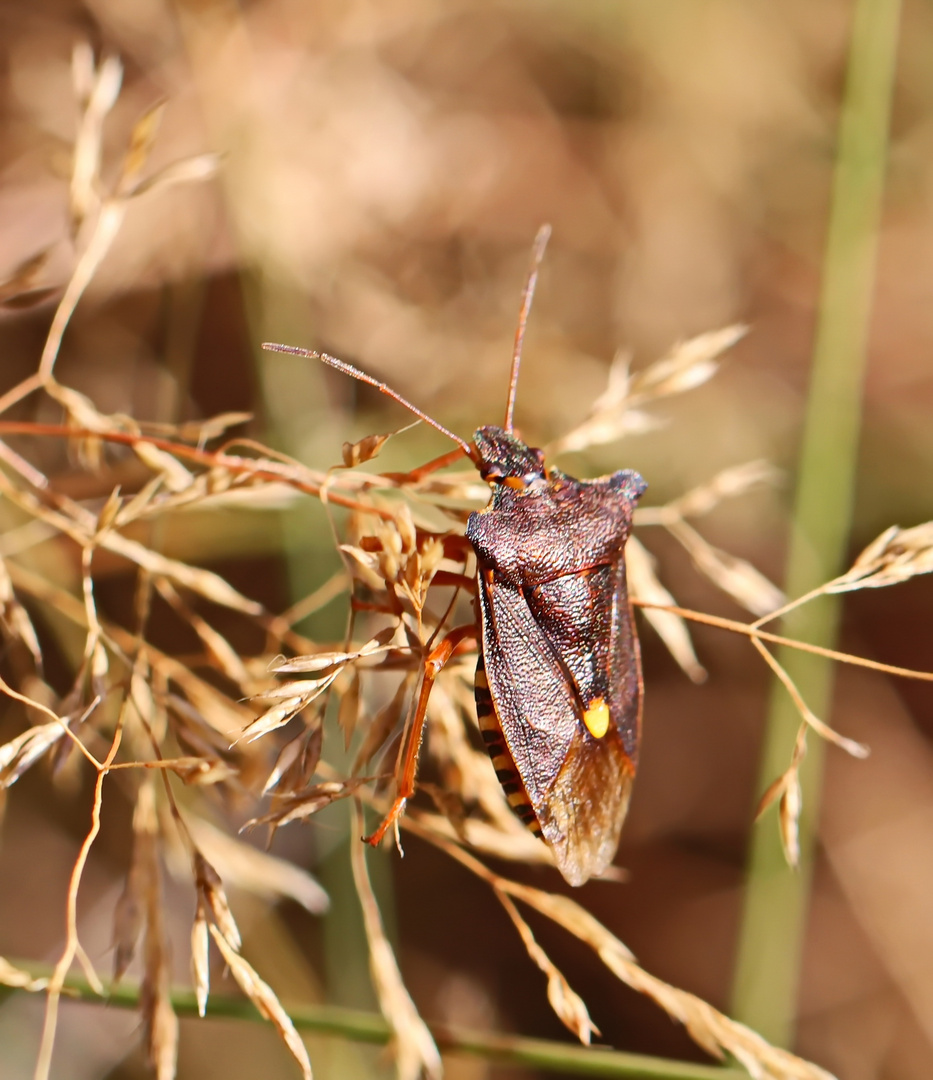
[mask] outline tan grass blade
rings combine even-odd
[[[361,904],[369,949],[370,969],[381,1011],[392,1029],[397,1080],[418,1080],[423,1076],[436,1080],[440,1080],[442,1071],[440,1055],[429,1030],[422,1019],[403,982],[393,951],[386,937],[376,899],[370,883],[365,857],[365,845],[351,842],[351,859],[354,881]],[[362,813],[358,806],[354,815],[355,831],[359,836],[363,829]]]

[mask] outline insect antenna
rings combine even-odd
[[[540,265],[552,231],[550,224],[543,224],[539,229],[533,245],[531,266],[525,283],[514,344],[508,396],[504,425],[504,429],[511,434],[513,428],[513,416],[518,377],[523,341],[534,294]]]
[[[350,364],[325,353],[300,347],[276,343],[263,343],[261,347],[265,350],[318,360],[339,371],[374,387],[403,406],[419,418],[458,444],[464,454],[472,459],[474,455],[473,447],[413,404],[389,386]]]

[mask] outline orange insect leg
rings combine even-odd
[[[463,448],[458,447],[406,473],[389,473],[383,474],[386,478],[392,480],[401,485],[415,484],[425,477],[438,470],[454,463],[464,456]]]
[[[477,628],[470,624],[453,629],[429,652],[424,661],[424,670],[416,710],[408,734],[397,782],[397,794],[388,813],[374,833],[363,839],[374,847],[379,844],[390,827],[394,826],[404,809],[409,798],[414,794],[418,758],[423,735],[427,705],[435,679],[452,656],[471,639],[476,639]]]

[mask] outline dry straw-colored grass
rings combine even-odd
[[[100,982],[79,940],[76,912],[87,857],[97,837],[104,798],[116,781],[133,804],[131,865],[113,919],[115,977],[119,979],[140,947],[144,974],[139,1001],[147,1054],[159,1080],[174,1076],[178,1045],[161,902],[165,860],[186,862],[196,898],[191,934],[191,975],[201,1013],[208,1007],[211,941],[240,987],[278,1031],[305,1077],[312,1075],[307,1051],[274,991],[241,953],[242,938],[226,897],[225,882],[266,895],[289,896],[314,913],[326,908],[327,897],[309,874],[214,828],[199,811],[199,795],[254,800],[251,828],[305,821],[339,798],[355,800],[357,833],[363,832],[360,801],[382,808],[396,741],[409,716],[425,652],[463,601],[471,570],[458,538],[466,507],[486,497],[473,472],[434,473],[413,479],[364,470],[390,436],[373,436],[343,448],[341,464],[316,472],[252,444],[222,441],[242,415],[221,416],[195,426],[146,430],[128,416],[103,414],[90,399],[56,380],[55,365],[64,329],[118,231],[129,202],[165,185],[208,178],[218,164],[208,157],[184,161],[142,180],[160,111],[153,109],[137,122],[117,181],[105,192],[101,175],[102,131],[120,88],[120,65],[112,58],[97,64],[83,47],[75,53],[75,84],[82,109],[70,195],[70,218],[79,254],[34,373],[0,400],[0,416],[30,395],[46,395],[63,411],[60,425],[0,420],[0,437],[66,438],[76,459],[92,470],[116,446],[129,447],[149,477],[132,493],[114,489],[101,507],[61,495],[28,454],[0,441],[0,494],[44,535],[65,538],[80,552],[80,589],[72,591],[19,561],[14,543],[0,557],[0,612],[5,639],[26,651],[16,686],[0,682],[0,690],[22,706],[23,731],[0,747],[0,784],[7,790],[42,759],[80,754],[95,777],[92,819],[68,886],[65,944],[50,979],[36,979],[0,959],[0,983],[46,995],[45,1024],[34,1077],[47,1080],[53,1058],[58,1011],[68,972],[76,961],[95,985]],[[483,855],[524,863],[549,861],[548,851],[514,819],[477,740],[467,664],[454,660],[440,678],[429,704],[430,752],[444,787],[426,788],[435,809],[417,803],[400,822],[485,882],[512,921],[532,963],[546,975],[548,1001],[563,1023],[585,1044],[597,1031],[584,1003],[536,939],[519,906],[531,908],[593,950],[615,977],[656,1002],[715,1058],[733,1057],[754,1077],[827,1079],[828,1072],[768,1043],[700,999],[649,974],[618,939],[577,902],[492,872]],[[797,772],[810,730],[857,757],[867,752],[813,715],[770,650],[781,639],[763,626],[792,607],[754,566],[706,542],[695,522],[715,506],[775,479],[770,465],[755,462],[728,469],[668,504],[637,511],[641,537],[661,528],[686,549],[698,571],[758,618],[744,625],[680,610],[641,539],[629,542],[630,591],[679,664],[695,682],[705,677],[690,640],[690,618],[742,633],[783,680],[801,715],[801,728],[791,762],[762,799],[762,809],[776,799],[787,861],[795,862],[800,799]],[[166,556],[129,533],[181,508],[223,504],[276,505],[301,493],[351,511],[339,547],[345,569],[313,597],[280,615],[272,614],[216,573]],[[667,356],[637,373],[621,357],[589,417],[548,448],[553,453],[616,440],[657,423],[651,409],[663,397],[688,392],[716,375],[720,357],[744,332],[732,327],[677,345]],[[379,1004],[392,1029],[398,1077],[440,1076],[441,1057],[403,981],[368,878],[364,846],[355,843],[351,854]],[[826,592],[885,586],[933,569],[933,525],[887,530]],[[41,642],[27,609],[46,605],[80,630],[84,643],[69,693],[58,696],[44,679]],[[101,551],[136,565],[138,583],[131,625],[118,625],[97,612],[95,559]],[[147,640],[147,617],[157,593],[198,637],[212,679]],[[311,642],[292,629],[297,621],[342,590],[351,596],[351,617],[344,642]],[[245,658],[191,602],[198,596],[261,628],[265,649]],[[322,716],[335,698],[345,745],[354,751],[349,774],[329,765]],[[394,674],[399,690],[373,717],[361,707],[361,685],[381,671]],[[2,288],[8,299],[35,289],[44,256],[38,252]],[[872,663],[877,670],[930,679],[929,675]],[[448,529],[437,531],[437,512],[447,515]]]

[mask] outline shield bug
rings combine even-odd
[[[470,515],[465,532],[476,558],[476,625],[456,627],[428,647],[418,701],[402,758],[396,800],[370,841],[378,844],[414,792],[417,762],[429,694],[437,674],[456,649],[473,636],[480,644],[474,692],[479,726],[506,797],[519,818],[550,847],[559,871],[575,886],[606,870],[615,855],[636,769],[641,721],[642,685],[639,646],[626,584],[625,548],[636,503],[647,483],[632,469],[591,480],[579,480],[545,464],[542,451],[529,447],[514,434],[512,420],[522,343],[538,270],[551,229],[544,225],[536,238],[531,269],[525,284],[514,351],[504,425],[480,427],[468,444],[381,382],[334,357],[301,348],[266,344],[264,348],[315,358],[382,391],[457,443],[459,449],[416,471],[418,477],[465,454],[493,490],[487,507]]]

